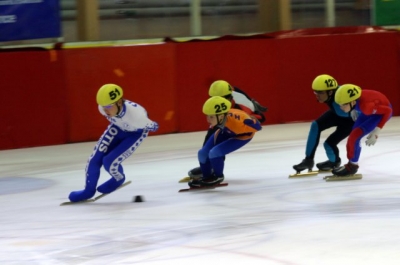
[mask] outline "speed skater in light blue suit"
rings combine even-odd
[[[86,184],[84,190],[70,192],[69,198],[71,202],[77,202],[87,200],[93,197],[96,192],[96,186],[99,193],[110,193],[114,191],[124,183],[125,179],[125,175],[121,163],[130,156],[131,156],[148,135],[149,131],[156,131],[158,128],[158,124],[148,118],[146,110],[138,104],[130,101],[123,98],[123,92],[122,88],[114,84],[106,84],[100,88],[97,94],[97,100],[99,112],[109,120],[110,124],[98,141],[91,156],[88,158],[86,169]],[[97,185],[100,175],[101,166],[112,176],[109,180],[97,187]]]
[[[345,165],[332,171],[336,176],[346,176],[355,174],[358,170],[359,166],[358,163],[361,151],[361,139],[367,135],[366,145],[370,146],[375,144],[378,138],[380,131],[391,117],[393,112],[391,104],[387,97],[379,91],[362,89],[358,86],[351,84],[346,84],[339,88],[335,96],[335,100],[340,106],[342,110],[348,113],[351,112],[352,116],[356,117],[356,121],[350,134],[346,145],[347,155],[349,162]]]
[[[336,80],[330,75],[323,74],[316,77],[312,84],[312,88],[316,97],[318,102],[328,104],[329,109],[320,116],[319,118],[312,122],[309,133],[306,146],[306,156],[301,163],[293,166],[294,169],[299,173],[303,170],[307,169],[311,171],[314,165],[314,157],[319,143],[321,132],[332,127],[336,127],[333,133],[328,136],[324,143],[325,150],[328,160],[324,162],[318,163],[316,165],[319,170],[326,171],[331,170],[336,167],[340,166],[341,162],[337,145],[350,134],[354,122],[349,113],[345,113],[334,100],[336,92],[339,86]]]

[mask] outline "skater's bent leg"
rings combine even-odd
[[[97,190],[102,193],[110,193],[116,190],[120,186],[124,183],[125,179],[123,168],[121,164],[124,160],[133,154],[134,152],[148,135],[147,131],[142,132],[122,132],[121,134],[123,138],[118,145],[113,148],[111,152],[106,155],[103,159],[103,165],[106,171],[111,175],[110,179],[98,187]]]
[[[357,163],[359,159],[361,151],[360,141],[363,136],[365,135],[362,129],[360,128],[355,128],[351,133],[349,136],[346,146],[347,152],[347,156],[348,160],[354,163]]]
[[[347,154],[349,161],[353,163],[357,163],[359,159],[361,152],[361,147],[360,143],[361,139],[373,130],[377,125],[381,119],[381,115],[371,115],[367,116],[362,114],[357,118],[352,131],[349,136],[346,147],[347,149]]]
[[[203,147],[203,148],[198,151],[198,158],[200,166],[203,175],[203,179],[204,177],[206,178],[210,177],[212,173],[212,169],[210,161],[208,158],[208,153],[209,151]]]
[[[198,158],[200,166],[203,176],[203,178],[209,178],[212,174],[212,169],[211,164],[209,158],[209,154],[210,150],[214,147],[215,143],[215,134],[210,136],[203,146],[198,152]]]
[[[215,157],[211,159],[210,158],[210,162],[214,171],[215,176],[221,176],[223,175],[224,167],[224,157]]]
[[[92,198],[95,194],[98,181],[100,174],[100,170],[102,166],[102,160],[105,154],[98,149],[98,145],[96,145],[93,154],[89,158],[86,166],[85,173],[86,178],[85,179],[85,186],[84,190],[74,191],[69,194],[69,201],[76,202],[86,200]]]
[[[196,167],[188,171],[188,174],[190,178],[200,178],[203,176],[202,173],[201,167]],[[209,128],[205,137],[205,139],[202,146],[204,146],[207,142],[209,138],[213,136],[213,135],[217,129],[217,127],[215,126]]]
[[[321,132],[321,128],[320,130],[319,125],[316,121],[313,121],[311,124],[307,140],[306,149],[306,158],[309,158],[314,159],[315,153],[318,146]]]
[[[339,155],[339,150],[336,145],[332,145],[327,141],[325,141],[323,145],[327,156],[329,160],[330,161],[334,163],[340,160]]]
[[[324,143],[324,147],[329,161],[334,162],[339,162],[340,160],[339,150],[337,146],[341,141],[347,137],[348,137],[352,130],[352,125],[354,124],[350,121],[342,121],[336,128],[336,130],[331,134],[328,137]]]
[[[209,155],[209,159],[214,170],[214,174],[217,176],[222,176],[223,174],[224,168],[224,164],[225,156],[230,153],[234,151],[239,149],[251,141],[251,139],[243,140],[241,140],[232,138],[230,139],[225,141],[219,144],[210,150]]]

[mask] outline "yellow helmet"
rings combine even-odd
[[[315,91],[324,91],[336,89],[338,86],[338,85],[337,81],[333,77],[329,75],[323,74],[324,75],[320,75],[315,78],[312,84],[312,89]]]
[[[203,113],[207,115],[216,115],[226,113],[230,110],[231,106],[231,102],[228,100],[222,97],[218,96],[213,96],[206,101],[203,106]]]
[[[112,104],[116,102],[123,97],[123,91],[121,87],[117,85],[113,84],[105,84],[98,90],[96,98],[98,105],[103,106],[107,106]]]
[[[232,87],[228,82],[221,80],[219,80],[212,83],[209,89],[209,96],[213,97],[214,96],[219,96],[224,97],[232,94]]]
[[[349,103],[356,100],[360,97],[362,92],[361,88],[355,85],[351,84],[346,84],[339,87],[335,94],[335,102],[341,105]]]

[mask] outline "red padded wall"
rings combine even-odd
[[[201,111],[203,103],[208,97],[209,84],[218,79],[223,79],[240,88],[269,108],[266,124],[314,120],[327,108],[324,104],[317,103],[311,89],[312,80],[318,75],[325,73],[334,76],[340,84],[353,83],[365,89],[379,90],[388,96],[394,108],[394,115],[398,117],[400,110],[400,32],[365,27],[279,32],[268,35],[245,37],[235,37],[229,36],[210,41],[170,42],[159,44],[48,50],[32,49],[13,49],[0,52],[0,69],[2,76],[0,83],[2,94],[0,101],[3,111],[0,127],[0,149],[7,149],[97,140],[108,124],[107,120],[98,113],[95,97],[99,87],[106,83],[115,83],[123,87],[126,98],[143,105],[149,111],[149,117],[160,124],[159,134],[205,130],[208,126]]]
[[[66,98],[62,63],[58,58],[56,52],[43,50],[25,50],[20,51],[0,52],[0,71],[1,75],[0,82],[1,92],[0,103],[2,111],[0,126],[0,150],[26,147],[52,145],[65,143],[67,132],[66,128],[68,115],[66,105]]]
[[[276,99],[278,92],[271,88],[277,87],[276,56],[274,49],[274,42],[267,40],[246,40],[236,41],[232,41],[213,41],[181,43],[177,47],[177,72],[180,74],[177,82],[177,95],[179,119],[179,130],[183,132],[203,130],[207,129],[207,125],[204,114],[202,112],[202,106],[204,102],[208,97],[208,90],[211,83],[216,80],[220,79],[225,80],[249,93],[250,96],[260,100],[260,102],[266,105],[272,110],[277,110],[280,103]],[[268,117],[270,123],[275,123],[279,121],[270,113]],[[187,112],[190,112],[190,119],[187,118]]]
[[[120,85],[124,91],[124,97],[145,107],[148,112],[149,118],[158,122],[160,127],[158,134],[177,132],[175,105],[175,81],[176,75],[175,70],[174,45],[170,44],[156,45],[144,45],[74,49],[67,49],[62,51],[66,66],[66,82],[68,87],[69,117],[69,125],[68,142],[75,142],[97,140],[108,124],[107,120],[98,112],[96,100],[96,92],[103,84],[112,83]]]
[[[248,94],[269,107],[266,124],[271,124],[312,120],[318,117],[327,107],[323,104],[317,103],[311,89],[311,83],[318,74],[329,74],[335,77],[340,84],[353,83],[367,89],[379,90],[388,96],[394,107],[394,114],[399,115],[399,98],[400,85],[398,47],[398,32],[376,32],[367,34],[356,33],[312,36],[280,37],[269,39],[251,39],[189,42],[177,45],[178,84],[177,88],[179,121],[179,130],[184,132],[205,129],[207,125],[201,112],[201,106],[208,96],[207,91],[211,82],[217,79],[224,79],[248,92]],[[185,111],[193,110],[192,119],[187,120]]]
[[[286,122],[313,119],[319,114],[314,108],[317,103],[309,104],[304,97],[313,97],[311,90],[311,83],[314,77],[322,73],[330,74],[338,80],[339,84],[350,83],[358,85],[362,88],[381,91],[388,96],[394,107],[394,111],[398,116],[399,110],[400,77],[398,73],[399,65],[399,57],[394,56],[396,49],[396,32],[386,32],[384,33],[358,34],[346,34],[277,39],[277,51],[281,60],[278,71],[280,79],[279,84],[280,91],[287,91],[288,99],[285,103],[285,107],[280,109],[281,121]]]

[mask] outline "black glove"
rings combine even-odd
[[[262,113],[267,111],[268,109],[268,108],[263,106],[254,99],[250,100],[252,101],[254,106],[255,110]]]
[[[262,112],[256,111],[253,113],[256,115],[252,115],[253,117],[257,119],[260,123],[264,123],[266,120],[265,116]]]

